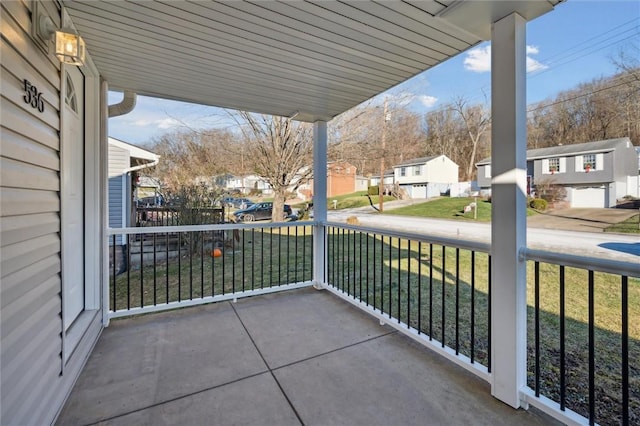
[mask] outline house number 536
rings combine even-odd
[[[24,88],[25,94],[23,97],[24,101],[32,107],[37,109],[40,112],[44,112],[45,105],[42,97],[42,93],[38,91],[36,87],[32,85],[29,81],[25,79],[24,82]]]

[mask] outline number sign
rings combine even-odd
[[[41,92],[33,85],[26,79],[24,81],[24,90],[25,94],[23,97],[24,101],[32,107],[36,109],[40,112],[44,112],[45,106],[43,97]]]

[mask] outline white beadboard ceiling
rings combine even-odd
[[[132,90],[142,95],[285,116],[299,112],[295,119],[303,121],[327,120],[431,67],[448,59],[489,38],[492,22],[515,11],[530,21],[547,12],[563,0],[478,1],[430,0],[405,1],[395,0],[367,1],[185,1],[177,0],[155,1],[61,0],[76,28],[85,40],[90,55],[102,75],[114,90]]]

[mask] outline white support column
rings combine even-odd
[[[100,172],[101,178],[101,186],[100,201],[101,215],[100,220],[102,248],[102,325],[106,328],[109,324],[109,259],[110,251],[107,230],[109,225],[108,218],[108,147],[108,83],[101,79],[100,96],[100,152],[102,168]],[[115,247],[113,247],[114,252],[113,261],[116,262]]]
[[[323,224],[327,219],[327,123],[323,121],[314,122],[313,141],[313,180],[314,184],[313,191],[313,198],[314,220],[319,223],[314,228],[314,245],[313,276],[314,286],[319,289],[323,287],[325,283],[325,273],[326,269],[325,258],[325,227]]]
[[[526,383],[526,263],[519,258],[519,250],[526,246],[526,20],[517,14],[511,14],[494,23],[492,27],[492,177],[492,239],[491,354],[492,395],[515,408],[522,406],[519,391]]]

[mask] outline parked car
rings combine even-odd
[[[236,198],[230,203],[232,204],[234,208],[241,209],[245,209],[249,207],[255,203],[251,200],[247,198]]]
[[[273,202],[264,202],[262,203],[256,203],[245,209],[237,210],[234,214],[234,220],[237,222],[251,222],[257,220],[266,220],[271,219],[272,216]],[[293,213],[290,205],[284,204],[284,218],[292,218]]]

